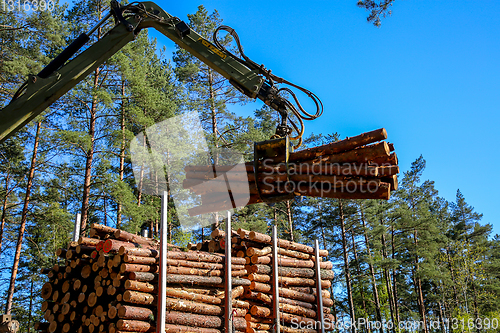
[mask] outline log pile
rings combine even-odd
[[[398,160],[393,145],[384,141],[388,137],[384,128],[324,145],[291,153],[287,164],[283,162],[283,156],[276,156],[272,159],[259,162],[256,170],[253,162],[249,162],[242,166],[185,166],[186,176],[182,186],[201,196],[202,205],[190,209],[188,213],[192,216],[210,212],[226,210],[233,208],[229,192],[233,199],[250,197],[247,205],[264,202],[269,198],[284,197],[288,195],[353,199],[390,199],[390,192],[397,189]],[[246,174],[240,171],[246,169]]]
[[[158,245],[155,241],[102,225],[93,224],[89,236],[80,238],[77,244],[73,243],[66,249],[59,249],[56,254],[65,261],[41,272],[49,276],[40,293],[44,301],[42,305],[45,321],[35,325],[38,332],[60,333],[74,332],[83,333],[106,332],[113,333],[136,332],[155,332],[156,327],[158,276]],[[212,252],[189,250],[185,252],[169,244],[167,263],[167,302],[166,332],[222,333],[224,329],[224,285],[225,259],[222,253],[225,244],[223,231],[217,230],[212,235],[212,240],[201,244],[210,248]],[[233,324],[236,332],[270,332],[272,324],[271,313],[272,294],[269,279],[271,268],[269,246],[271,238],[266,235],[241,229],[233,232],[232,287]],[[306,330],[296,330],[291,326],[292,320],[307,323],[316,320],[315,292],[312,247],[279,239],[280,307],[280,317],[285,324],[284,332],[310,332]],[[321,261],[324,312],[326,320],[333,320],[328,309],[333,303],[328,292],[333,276],[331,262]],[[321,256],[327,256],[326,251],[321,251]],[[216,243],[218,248],[210,247]]]

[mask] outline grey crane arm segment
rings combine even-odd
[[[313,120],[323,113],[323,105],[317,96],[309,91],[273,74],[263,66],[251,61],[243,52],[236,32],[231,27],[221,26],[214,33],[215,45],[188,27],[182,20],[167,13],[153,2],[136,2],[122,6],[115,0],[111,0],[111,12],[103,18],[87,33],[83,33],[37,75],[30,75],[28,79],[18,90],[8,105],[0,111],[0,143],[15,133],[100,66],[128,43],[133,40],[142,29],[154,28],[224,77],[243,94],[254,99],[259,98],[280,114],[281,120],[276,130],[277,137],[290,136],[291,140],[298,140],[298,147],[302,141],[301,137],[304,132],[303,120]],[[316,104],[316,113],[310,114],[303,109],[294,93],[288,88],[277,88],[274,83],[284,83],[305,93]],[[90,39],[90,35],[105,23],[112,15],[116,24],[100,39],[69,61]],[[217,33],[220,29],[228,32],[236,42],[240,52],[241,58],[228,51],[217,39]],[[294,99],[296,106],[283,97],[282,94],[288,94]],[[293,115],[299,126],[289,118],[289,114]],[[294,138],[290,135],[294,129],[297,134]]]
[[[226,78],[243,93],[252,98],[257,97],[264,80],[255,70],[251,70],[189,28],[185,23],[165,12],[153,2],[141,2],[122,7],[117,6],[115,1],[112,13],[117,24],[101,38],[69,62],[65,62],[89,39],[89,35],[97,29],[93,29],[87,34],[82,34],[77,40],[82,41],[78,47],[71,45],[66,49],[74,48],[60,64],[53,64],[56,59],[37,75],[30,75],[28,79],[8,105],[0,111],[0,142],[4,141],[32,120],[110,58],[128,43],[134,40],[137,33],[144,28],[154,28],[205,63]]]

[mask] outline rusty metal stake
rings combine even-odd
[[[78,241],[80,236],[81,220],[81,214],[79,213],[77,213],[75,218],[75,222],[73,236],[72,240],[73,242],[77,242]]]
[[[168,195],[166,191],[164,191],[162,197],[161,204],[160,249],[159,267],[160,267],[158,286],[159,286],[158,297],[157,319],[157,323],[156,332],[160,333],[164,333],[166,329],[166,324],[165,320],[166,316],[166,289],[167,285],[166,281],[167,273],[167,235],[167,229]]]

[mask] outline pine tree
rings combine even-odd
[[[366,219],[366,210],[365,206],[367,201],[361,200],[357,200],[357,206],[359,214],[359,221],[363,228],[363,236],[365,243],[365,250],[370,274],[374,305],[375,305],[375,317],[377,321],[382,322],[381,304],[378,289],[377,279],[375,275],[375,271],[371,248],[368,234],[369,232]],[[395,325],[398,322],[394,321]]]
[[[486,256],[485,257],[485,265],[484,265],[486,280],[484,284],[485,297],[481,301],[480,309],[481,315],[488,316],[492,316],[496,315],[498,317],[500,306],[500,237],[497,233],[490,242],[490,246]]]
[[[428,333],[427,321],[428,323],[425,294],[428,280],[439,275],[434,259],[437,255],[437,252],[444,240],[440,234],[436,226],[436,218],[431,213],[430,208],[437,194],[432,181],[426,181],[422,182],[421,179],[426,163],[421,155],[412,165],[410,170],[404,173],[404,176],[401,182],[401,189],[396,193],[398,221],[397,222],[398,227],[402,232],[401,245],[408,250],[402,262],[407,268],[413,283],[414,291],[418,313],[423,324],[423,332]]]
[[[151,39],[145,31],[138,36],[136,40],[123,49],[114,59],[120,69],[121,77],[117,83],[115,94],[120,100],[116,107],[113,128],[116,128],[110,136],[109,146],[114,148],[109,154],[118,156],[118,162],[113,164],[113,168],[116,172],[115,176],[107,180],[110,196],[117,204],[120,211],[119,216],[124,215],[127,219],[119,224],[136,233],[142,224],[148,221],[153,224],[152,233],[157,231],[160,203],[157,196],[144,194],[142,186],[144,174],[138,179],[133,179],[132,168],[130,160],[130,141],[139,133],[145,134],[147,128],[165,119],[178,114],[183,98],[181,91],[174,81],[173,69],[169,63],[165,61],[162,54],[158,55],[156,51],[156,41]],[[173,231],[169,223],[169,238]],[[168,212],[172,212],[174,208],[170,206]],[[147,145],[145,138],[143,144]],[[129,200],[134,195],[135,199]]]
[[[485,234],[488,231],[483,228],[476,230],[478,223],[482,218],[482,214],[474,213],[474,208],[467,204],[463,195],[460,190],[457,190],[456,201],[451,203],[451,215],[452,229],[450,233],[450,237],[455,240],[474,241],[475,238],[479,238]]]

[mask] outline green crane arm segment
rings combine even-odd
[[[300,122],[300,128],[290,121],[298,136],[292,139],[300,139],[303,132],[302,119],[313,119],[322,114],[322,104],[314,94],[272,74],[246,57],[243,53],[236,33],[230,27],[220,27],[214,35],[215,45],[191,29],[181,20],[169,14],[152,2],[143,2],[120,6],[116,0],[111,0],[111,12],[88,32],[82,34],[37,75],[31,75],[14,96],[11,102],[0,111],[0,142],[2,142],[28,123],[112,56],[128,43],[144,28],[154,28],[205,63],[223,76],[241,92],[251,98],[259,98],[281,114],[281,122],[276,132],[280,136],[291,135],[292,129],[286,124],[290,110]],[[304,111],[293,94],[301,113],[287,100],[281,96],[280,91],[284,90],[290,93],[288,88],[277,89],[274,83],[286,83],[300,89],[313,99],[317,107],[316,114],[309,114]],[[116,25],[104,35],[104,36],[73,59],[68,61],[89,39],[91,34],[106,22],[110,15],[114,17]],[[229,52],[217,42],[217,32],[222,29],[229,32],[237,41],[242,59]]]

